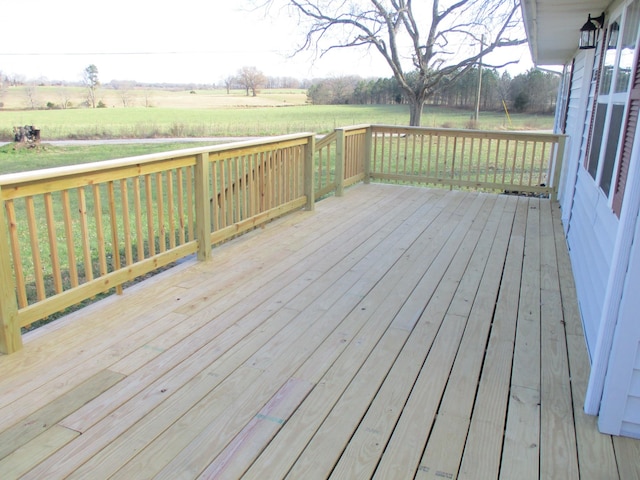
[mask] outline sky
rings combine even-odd
[[[192,0],[181,2],[163,2],[156,0],[111,0],[107,2],[89,2],[85,0],[31,0],[26,3],[13,3],[3,9],[7,15],[0,30],[0,71],[7,75],[21,75],[29,80],[44,78],[65,81],[81,81],[83,69],[92,64],[97,66],[101,83],[107,83],[113,80],[133,80],[140,83],[190,83],[217,84],[244,66],[253,66],[269,77],[292,77],[303,79],[349,75],[358,75],[362,77],[391,77],[391,70],[377,53],[363,49],[335,50],[320,58],[308,52],[291,57],[303,38],[295,17],[290,17],[282,10],[249,9],[245,0]],[[520,64],[512,68],[517,74],[533,66],[526,48],[521,48],[514,56],[521,59]]]

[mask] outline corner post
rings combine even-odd
[[[211,241],[211,198],[209,182],[210,172],[209,154],[207,152],[196,155],[195,180],[196,237],[198,244],[197,257],[199,261],[205,261],[210,259],[212,246]]]
[[[559,135],[558,140],[555,157],[553,164],[553,175],[551,187],[550,192],[550,197],[551,201],[558,201],[559,183],[563,164],[564,160],[564,156],[566,140],[566,135]]]
[[[308,141],[305,147],[304,156],[304,191],[307,201],[305,207],[306,210],[313,211],[315,207],[315,190],[314,188],[315,184],[314,180],[315,166],[315,134],[309,134]]]
[[[373,146],[373,128],[370,124],[367,128],[365,136],[364,155],[364,163],[363,167],[364,173],[364,183],[369,185],[371,176],[371,166]]]
[[[17,315],[18,311],[15,288],[16,289],[14,278],[12,274],[11,255],[9,240],[9,230],[7,221],[5,215],[5,202],[1,199],[2,193],[0,186],[0,353],[10,354],[22,349],[23,345],[21,336],[20,327],[17,322]]]
[[[344,196],[344,178],[346,153],[345,150],[345,130],[341,127],[336,130],[336,148],[335,171],[335,195],[339,197]]]

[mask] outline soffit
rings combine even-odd
[[[586,21],[589,14],[596,17],[605,11],[611,1],[585,0],[522,0],[524,21],[531,52],[534,63],[538,65],[564,65],[572,59],[578,47],[579,37],[579,30]]]

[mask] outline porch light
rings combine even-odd
[[[620,28],[618,22],[613,22],[609,27],[608,35],[609,35],[607,46],[608,49],[616,49],[617,47],[619,35],[619,30]]]
[[[587,22],[580,28],[580,40],[579,49],[592,49],[596,47],[598,36],[598,30],[601,29],[604,23],[605,16],[604,11],[600,17],[594,18],[593,19],[589,13]]]

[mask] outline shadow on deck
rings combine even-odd
[[[556,205],[541,199],[373,184],[354,187],[344,196],[318,202],[315,213],[297,212],[215,249],[211,261],[186,263],[24,336],[25,350],[0,358],[0,475],[4,478],[270,478],[508,478],[638,478],[640,442],[598,434],[595,420],[581,411],[589,368],[569,263]]]

